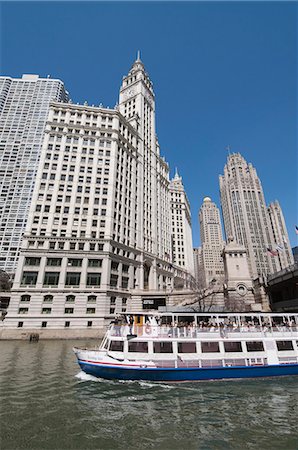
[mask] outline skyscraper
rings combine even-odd
[[[202,250],[202,258],[205,284],[207,288],[212,280],[221,281],[224,279],[224,268],[222,254],[224,243],[222,235],[222,230],[219,210],[214,202],[213,203],[209,197],[205,197],[199,212],[200,234]]]
[[[106,318],[117,313],[165,306],[170,294],[175,292],[175,279],[178,279],[179,287],[187,284],[188,272],[172,264],[171,257],[171,236],[168,165],[160,155],[155,132],[155,103],[152,84],[139,57],[127,75],[123,78],[118,108],[112,109],[55,102],[51,104],[30,212],[30,217],[24,237],[20,259],[12,292],[12,297],[5,323],[5,327],[32,328],[91,328],[103,325]]]
[[[193,248],[192,241],[191,218],[190,207],[188,199],[183,186],[182,179],[178,174],[176,169],[176,173],[169,186],[171,207],[172,233],[172,242],[173,262],[179,266],[186,269],[194,275],[194,269]]]
[[[244,245],[247,250],[250,272],[253,277],[270,273],[277,271],[280,267],[278,259],[270,251],[274,249],[274,239],[265,201],[261,182],[257,175],[256,169],[243,158],[240,153],[233,153],[228,156],[227,163],[224,168],[224,174],[219,177],[221,201],[226,238],[233,238],[236,243]]]
[[[21,79],[16,79],[8,77],[0,77],[0,268],[10,273],[15,271],[17,263],[22,236],[26,225],[36,174],[42,143],[45,125],[48,114],[50,101],[54,100],[68,102],[68,95],[61,80],[47,78],[43,79],[36,75],[23,75]]]
[[[272,227],[275,246],[274,250],[279,253],[277,254],[280,265],[280,268],[283,269],[295,263],[290,243],[286,225],[282,211],[279,203],[277,200],[269,204],[268,210],[270,221]]]

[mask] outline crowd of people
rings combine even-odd
[[[221,337],[225,337],[227,333],[240,332],[277,332],[298,331],[298,324],[291,318],[288,319],[279,317],[277,318],[266,318],[262,317],[261,323],[258,318],[235,317],[215,319],[211,317],[204,320],[198,320],[198,323],[194,320],[177,320],[170,324],[163,323],[163,318],[159,316],[153,317],[147,317],[144,324],[140,325],[135,323],[133,315],[118,315],[112,323],[113,325],[113,334],[117,336],[130,334],[145,335],[149,335],[153,334],[156,336],[167,337],[196,337],[203,332],[220,332]]]

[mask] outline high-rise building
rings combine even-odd
[[[202,250],[202,258],[205,284],[207,288],[213,280],[213,283],[222,281],[224,278],[224,268],[222,254],[224,243],[219,209],[218,209],[216,205],[209,197],[205,197],[199,212],[200,234]]]
[[[68,101],[68,95],[61,80],[47,78],[43,79],[36,75],[23,75],[21,79],[0,76],[0,268],[10,273],[14,272],[16,268],[22,236],[26,225],[42,144],[45,125],[49,110],[50,101]]]
[[[275,252],[279,253],[277,255],[281,269],[283,269],[293,264],[294,264],[294,260],[286,225],[283,214],[282,210],[278,201],[277,200],[269,204],[268,210],[270,221],[272,228],[275,245]]]
[[[171,255],[171,244],[169,186],[169,167],[160,155],[155,133],[155,103],[152,84],[139,57],[122,81],[119,106],[113,109],[58,103],[51,104],[29,218],[13,288],[11,301],[5,321],[5,327],[34,328],[92,328],[103,325],[105,319],[117,313],[153,309],[167,304],[171,294],[175,293],[175,279],[186,286],[189,279],[188,272],[172,264]]]
[[[224,222],[225,232],[227,240],[234,239],[236,243],[244,245],[247,251],[250,271],[251,275],[255,278],[262,275],[278,271],[280,267],[278,259],[271,251],[274,250],[274,239],[265,201],[261,182],[257,175],[256,169],[252,165],[247,163],[240,153],[233,153],[228,156],[227,163],[224,168],[224,174],[219,177],[221,201]]]
[[[172,231],[172,255],[174,264],[175,264],[185,269],[194,275],[194,268],[193,251],[192,238],[191,219],[190,206],[183,184],[182,179],[178,174],[176,169],[176,173],[169,186],[171,209]]]

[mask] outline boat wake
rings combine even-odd
[[[74,377],[76,378],[83,382],[87,381],[100,382],[104,381],[103,379],[99,378],[96,377],[86,373],[82,371],[81,371]]]

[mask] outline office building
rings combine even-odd
[[[199,212],[200,235],[202,251],[202,259],[205,287],[209,287],[211,282],[215,283],[215,282],[219,283],[223,281],[224,275],[224,269],[222,253],[224,245],[224,241],[222,235],[221,219],[219,210],[214,202],[212,202],[210,197],[205,197]]]
[[[11,274],[15,272],[17,264],[22,237],[27,221],[43,139],[45,126],[49,110],[49,105],[52,100],[68,102],[68,94],[65,90],[63,82],[57,79],[41,78],[37,75],[23,75],[21,79],[0,76],[0,268]]]
[[[190,287],[191,279],[188,271],[173,264],[171,258],[171,234],[169,188],[169,167],[160,152],[155,132],[155,100],[152,84],[139,57],[122,81],[118,108],[112,109],[59,103],[55,102],[51,104],[30,213],[12,293],[12,298],[5,321],[6,328],[42,329],[92,329],[96,330],[117,313],[154,309],[169,304],[176,290]]]
[[[275,245],[274,251],[278,253],[277,256],[281,269],[283,269],[294,264],[294,259],[290,243],[286,225],[283,214],[282,210],[278,201],[277,200],[270,203],[268,207],[268,212],[271,225],[272,228]]]
[[[228,156],[227,163],[224,168],[224,174],[219,177],[221,201],[224,223],[225,232],[227,240],[234,239],[236,243],[243,245],[246,248],[251,276],[254,278],[278,271],[280,267],[278,259],[274,254],[274,240],[261,182],[254,167],[245,160],[240,153],[233,153]]]
[[[183,184],[182,179],[178,174],[176,169],[176,173],[169,186],[171,210],[172,246],[172,251],[173,263],[185,269],[194,275],[194,268],[193,251],[192,238],[191,219],[190,206]]]

